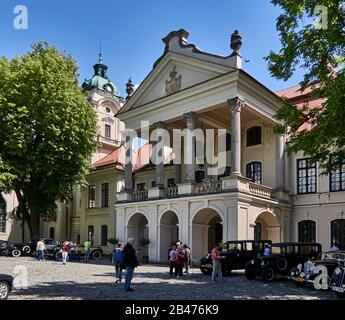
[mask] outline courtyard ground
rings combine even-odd
[[[210,277],[203,275],[196,267],[190,274],[180,278],[170,278],[167,266],[149,264],[139,266],[136,270],[132,285],[134,292],[124,292],[123,283],[114,285],[114,268],[109,259],[87,263],[83,262],[70,262],[64,265],[60,262],[50,260],[39,262],[33,258],[29,257],[14,258],[10,257],[0,257],[0,273],[15,275],[18,271],[25,276],[26,270],[28,275],[28,289],[14,289],[8,300],[24,299],[29,300],[40,300],[53,299],[57,300],[84,299],[106,300],[110,299],[121,300],[135,300],[139,299],[148,300],[156,300],[215,299],[219,300],[230,299],[244,300],[249,299],[265,299],[274,300],[278,299],[291,300],[302,300],[334,299],[333,293],[316,291],[312,288],[304,288],[296,287],[291,281],[282,279],[269,283],[259,280],[251,281],[247,280],[242,271],[235,272],[229,277],[224,278],[224,283],[214,283],[210,281]]]

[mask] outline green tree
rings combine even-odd
[[[328,173],[342,165],[345,155],[345,76],[344,69],[345,45],[345,8],[344,1],[338,0],[302,0],[298,1],[272,0],[273,4],[281,7],[283,12],[277,19],[277,29],[279,33],[282,47],[278,53],[270,52],[267,57],[269,69],[272,75],[279,79],[287,80],[292,76],[297,68],[301,68],[305,71],[304,78],[301,84],[303,90],[308,86],[313,90],[311,94],[325,101],[320,108],[296,108],[285,100],[276,117],[284,122],[279,131],[288,134],[290,139],[289,152],[295,152],[302,150],[311,157],[313,162],[319,162],[323,174]],[[311,126],[310,130],[301,130],[300,125],[306,122]]]
[[[84,177],[90,167],[90,158],[97,145],[94,139],[97,131],[96,115],[87,102],[87,97],[78,86],[78,78],[76,61],[72,56],[60,53],[55,47],[48,46],[46,42],[40,42],[32,46],[32,51],[20,57],[15,57],[11,60],[0,57],[0,183],[2,188],[15,191],[19,203],[15,213],[21,219],[27,223],[32,237],[39,235],[40,217],[49,216],[56,210],[56,202],[66,200],[76,184],[81,184],[85,183]]]

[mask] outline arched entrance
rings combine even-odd
[[[140,245],[140,241],[143,239],[149,239],[149,227],[147,218],[142,214],[140,213],[134,213],[136,214],[132,215],[128,222],[127,227],[127,238],[132,237],[136,240],[135,241],[134,247],[138,249],[140,249],[141,255],[141,256],[146,255],[148,255],[148,247],[144,248]]]
[[[159,228],[160,246],[160,253],[159,260],[162,261],[167,262],[168,254],[168,248],[171,244],[172,242],[177,240],[179,239],[179,235],[178,216],[172,211],[167,211],[161,216]]]
[[[213,209],[209,208],[205,208],[196,213],[192,221],[192,252],[194,259],[198,259],[211,251],[215,244],[220,242],[223,238],[223,222],[219,214]]]
[[[254,234],[254,239],[257,240],[270,240],[273,242],[280,242],[280,230],[281,228],[279,222],[277,218],[273,213],[269,212],[263,212],[257,217],[255,221]]]

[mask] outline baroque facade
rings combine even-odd
[[[106,252],[112,250],[106,239],[114,237],[124,241],[131,236],[137,239],[148,238],[152,241],[146,250],[150,261],[166,261],[167,249],[171,242],[178,239],[190,245],[195,260],[207,253],[216,242],[239,239],[269,239],[274,242],[291,241],[319,241],[327,251],[334,242],[345,250],[345,166],[328,176],[320,176],[319,168],[308,160],[308,156],[301,153],[288,155],[286,151],[287,137],[277,134],[275,129],[279,124],[274,116],[280,106],[280,97],[288,97],[297,107],[304,104],[319,105],[323,102],[312,98],[308,89],[302,93],[297,86],[274,93],[243,70],[240,51],[242,40],[237,31],[231,37],[230,54],[224,57],[203,52],[194,45],[188,43],[188,32],[182,29],[169,33],[164,39],[164,53],[154,64],[152,70],[133,93],[132,82],[127,82],[128,96],[124,105],[115,86],[106,76],[106,67],[101,60],[96,64],[94,77],[83,85],[90,93],[90,103],[99,116],[101,146],[92,159],[94,168],[87,177],[89,187],[77,188],[70,203],[62,204],[57,216],[43,224],[42,235],[61,240],[65,237],[82,242],[90,236],[95,245],[102,245]],[[197,132],[205,138],[212,128],[217,133],[222,132],[225,138],[224,153],[216,138],[210,143],[202,143],[202,157],[198,159],[199,139],[193,132]],[[148,142],[137,151],[132,145],[133,139],[125,139],[126,143],[121,143],[121,135],[125,135],[124,123]],[[179,144],[175,144],[176,132],[183,132]],[[158,144],[163,147],[156,154]],[[212,145],[212,152],[205,150]],[[225,159],[219,167],[221,157]]]

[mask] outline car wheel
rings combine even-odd
[[[0,300],[3,300],[7,299],[8,296],[10,291],[10,287],[8,283],[4,281],[0,281]]]
[[[205,275],[211,275],[212,273],[212,269],[204,267],[200,267],[200,271]]]
[[[55,259],[59,261],[60,260],[62,260],[62,253],[59,251],[55,253]]]
[[[31,250],[30,246],[24,246],[22,249],[23,252],[28,255],[30,254]]]
[[[277,262],[277,266],[278,270],[283,271],[285,271],[287,267],[288,263],[287,265],[287,260],[285,258],[281,257],[282,258],[278,258]]]
[[[21,255],[21,251],[17,249],[14,249],[11,253],[12,256],[15,257],[20,257]]]
[[[264,280],[266,281],[270,281],[269,282],[273,280],[274,278],[274,274],[275,276],[274,270],[270,267],[266,267],[268,268],[265,268],[263,276],[264,276]]]
[[[96,260],[100,260],[102,256],[102,253],[98,250],[96,250],[91,253],[93,254],[91,254],[93,259]]]

